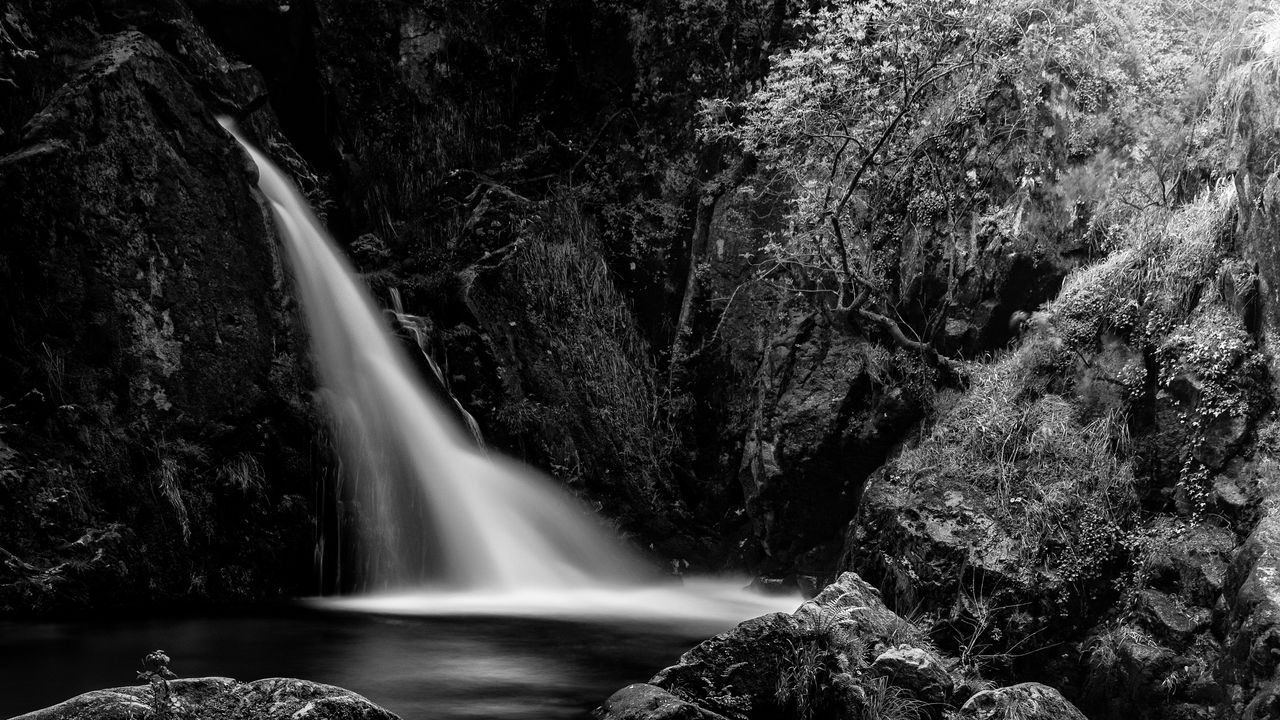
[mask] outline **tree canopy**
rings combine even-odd
[[[1206,113],[1211,89],[1205,59],[1223,21],[1194,3],[1027,0],[915,0],[908,2],[877,1],[826,7],[801,17],[803,41],[777,55],[765,83],[742,101],[720,98],[704,102],[701,113],[703,139],[735,143],[758,162],[759,170],[740,192],[777,194],[787,210],[783,227],[755,258],[759,280],[812,299],[852,330],[880,329],[900,345],[921,351],[947,365],[930,342],[944,326],[966,274],[979,253],[1046,253],[1071,242],[1100,251],[1117,219],[1148,206],[1182,203],[1195,191],[1199,156],[1207,150],[1195,118]],[[927,288],[922,278],[946,279]]]

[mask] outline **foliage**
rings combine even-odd
[[[1128,438],[1124,418],[1114,412],[1085,422],[1078,418],[1071,403],[1061,395],[1035,393],[1036,376],[1046,371],[1045,362],[1058,363],[1067,359],[1050,339],[1033,339],[1005,360],[976,370],[968,393],[947,413],[936,422],[920,445],[901,454],[892,471],[898,480],[909,484],[928,478],[939,478],[948,483],[962,483],[991,498],[1011,536],[1019,539],[1030,561],[1037,561],[1050,552],[1078,552],[1073,538],[1094,511],[1102,514],[1097,520],[1106,526],[1120,521],[1133,505],[1131,469],[1120,457]],[[1058,372],[1052,364],[1047,372]]]
[[[775,697],[778,706],[797,720],[812,720],[825,691],[830,671],[825,665],[830,662],[829,654],[814,642],[791,643],[792,657],[784,663],[778,676]]]
[[[1116,249],[1103,262],[1080,269],[1067,279],[1057,299],[1046,308],[1057,333],[1077,351],[1090,351],[1104,332],[1115,332],[1127,337],[1153,339],[1163,337],[1175,325],[1186,321],[1198,303],[1206,283],[1213,277],[1227,248],[1223,244],[1234,218],[1235,192],[1231,186],[1222,186],[1174,212],[1151,209],[1114,230]]]
[[[1118,380],[1136,400],[1150,383],[1180,403],[1177,420],[1183,441],[1178,443],[1179,490],[1196,514],[1206,511],[1211,470],[1204,465],[1205,455],[1222,442],[1223,424],[1253,420],[1261,411],[1266,361],[1247,326],[1259,300],[1257,271],[1233,258],[1232,238],[1237,202],[1235,187],[1225,185],[1174,212],[1146,212],[1122,229],[1119,247],[1106,261],[1073,274],[1047,312],[1052,329],[1075,353],[1095,353],[1106,334],[1114,334],[1152,359],[1156,376],[1148,378],[1149,369],[1135,366]]]
[[[889,683],[888,679],[883,677],[869,680],[865,700],[860,710],[859,720],[918,720],[926,715],[927,703],[913,697],[902,689]]]
[[[939,333],[967,271],[983,252],[1049,252],[1045,245],[1078,220],[1086,235],[1105,237],[1123,207],[1170,206],[1189,197],[1182,174],[1192,139],[1170,128],[1191,127],[1207,106],[1207,80],[1195,69],[1221,23],[1181,5],[1154,0],[1117,6],[1103,2],[927,0],[920,2],[876,2],[825,7],[801,18],[807,37],[776,59],[764,86],[745,100],[721,98],[702,104],[702,134],[707,141],[731,140],[758,159],[762,173],[741,191],[766,194],[781,186],[788,199],[786,226],[759,254],[758,277],[794,293],[812,296],[858,326],[880,327],[902,346],[918,349]],[[990,218],[1007,218],[996,238],[977,236]],[[920,297],[920,278],[945,278],[944,288]]]
[[[1114,687],[1116,682],[1122,678],[1124,671],[1124,658],[1128,653],[1127,646],[1135,646],[1151,649],[1159,648],[1159,644],[1147,633],[1140,628],[1130,624],[1118,623],[1096,634],[1086,642],[1084,648],[1089,670],[1088,684],[1104,692]]]
[[[137,679],[148,683],[152,691],[152,713],[154,717],[161,718],[168,717],[174,705],[169,686],[168,681],[177,677],[168,666],[171,658],[162,650],[156,650],[143,657],[142,662],[143,669],[137,673]]]

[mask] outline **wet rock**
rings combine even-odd
[[[210,677],[169,681],[170,700],[168,706],[169,715],[176,718],[197,717],[230,720],[399,720],[397,716],[353,692],[333,686],[296,679],[278,678],[241,682],[228,678]],[[13,720],[122,720],[129,718],[153,716],[154,699],[150,686],[136,686],[89,692],[50,707],[20,716]]]
[[[783,595],[795,593],[798,588],[795,576],[783,577],[759,576],[752,580],[749,589],[753,591],[768,595]]]
[[[1024,683],[1012,686],[980,692],[967,701],[956,716],[957,720],[1009,720],[1013,718],[1020,720],[1086,720],[1085,715],[1053,688],[1037,683]]]
[[[240,412],[265,395],[275,321],[270,301],[279,273],[271,242],[274,234],[250,192],[240,156],[160,45],[140,32],[126,32],[105,40],[97,57],[26,126],[22,149],[0,159],[1,211],[17,218],[3,252],[8,287],[0,297],[0,308],[23,323],[41,322],[47,350],[61,359],[68,380],[59,388],[63,402],[90,405],[107,402],[111,411],[134,412],[141,418],[182,414],[197,422]],[[54,307],[85,312],[56,322],[44,321],[23,292],[40,283],[40,299]],[[66,203],[52,203],[25,179],[35,177],[62,189]]]
[[[805,701],[843,707],[851,694],[849,668],[866,666],[871,651],[895,646],[898,640],[912,638],[916,628],[885,607],[876,589],[853,573],[845,573],[812,600],[803,604],[794,614],[774,613],[743,622],[732,630],[712,638],[685,653],[677,664],[664,669],[649,682],[729,719],[761,717],[782,712],[788,692],[787,676],[824,678],[829,691]],[[808,685],[796,692],[809,692]]]
[[[593,712],[593,717],[599,720],[723,720],[721,716],[703,709],[694,704],[680,699],[663,689],[649,684],[632,684],[616,692],[600,707]]]
[[[678,663],[661,671],[650,680],[651,684],[666,689],[679,688],[682,694],[696,698],[702,706],[731,718],[745,717],[772,709],[779,678],[783,670],[794,661],[795,642],[801,635],[801,624],[791,615],[774,613],[743,622],[732,630],[705,641],[683,655]]]
[[[901,647],[888,650],[878,656],[872,664],[872,674],[887,678],[891,684],[908,691],[917,698],[931,704],[940,705],[948,702],[954,690],[954,682],[937,656],[923,649],[912,647]]]

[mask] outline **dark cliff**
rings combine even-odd
[[[310,505],[319,450],[309,408],[302,339],[295,328],[269,218],[251,191],[252,171],[213,116],[253,102],[264,90],[253,69],[226,59],[181,5],[136,8],[11,6],[6,7],[5,70],[13,72],[3,115],[0,200],[6,220],[0,252],[0,311],[6,326],[0,346],[3,447],[3,603],[13,610],[54,610],[163,599],[246,598],[297,591],[310,573]],[[278,133],[266,118],[255,126],[266,138]]]

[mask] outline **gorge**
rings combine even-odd
[[[301,0],[6,0],[0,4],[0,637],[0,673],[33,692],[0,714],[22,713],[83,690],[131,682],[137,657],[164,646],[179,674],[294,675],[347,687],[405,716],[705,718],[1003,717],[1040,708],[1055,718],[1258,718],[1279,716],[1275,358],[1277,279],[1277,9],[1266,3],[1073,0],[813,2],[794,0]],[[216,120],[226,115],[258,154],[252,161]],[[460,429],[469,417],[485,435],[482,450]],[[213,683],[243,700],[260,691]]]

